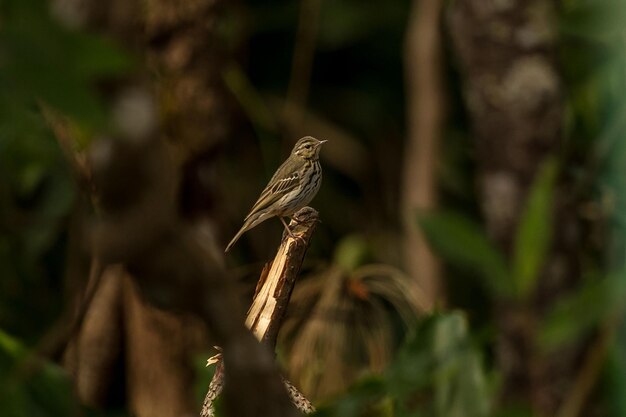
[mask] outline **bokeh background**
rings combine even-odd
[[[190,292],[175,271],[187,267],[180,254],[153,258],[147,255],[164,223],[199,240],[207,259],[222,269],[243,307],[248,306],[263,265],[273,257],[283,230],[279,221],[271,220],[246,233],[229,254],[221,254],[259,193],[299,137],[309,135],[328,140],[322,151],[323,186],[313,203],[322,220],[313,237],[279,337],[276,357],[286,376],[328,416],[626,416],[625,280],[626,144],[626,7],[620,0],[454,0],[288,0],[188,1],[2,0],[0,10],[0,416],[134,415],[143,416],[198,415],[213,370],[203,366],[220,336],[214,322],[228,322],[227,316],[198,317],[193,308],[217,285],[207,278],[201,292]],[[241,387],[242,399],[254,394]],[[173,286],[161,286],[164,274]]]

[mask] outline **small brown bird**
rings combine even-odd
[[[277,170],[244,220],[244,224],[225,249],[226,253],[245,232],[271,217],[278,216],[290,236],[294,237],[283,217],[292,216],[296,211],[310,203],[320,188],[322,177],[322,171],[319,161],[319,154],[321,146],[326,140],[321,141],[309,136],[300,139],[295,145],[289,157]]]

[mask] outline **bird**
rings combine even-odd
[[[243,225],[227,246],[224,252],[228,252],[243,234],[267,219],[277,216],[280,220],[290,236],[294,237],[284,218],[293,215],[296,211],[310,203],[319,190],[322,178],[322,170],[319,160],[320,147],[328,140],[319,140],[311,136],[305,136],[297,141],[292,150],[290,155],[274,174],[245,218]]]

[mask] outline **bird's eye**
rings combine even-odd
[[[310,143],[309,145],[308,143],[305,147],[306,149],[310,149],[311,147]]]

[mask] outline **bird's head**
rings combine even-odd
[[[327,140],[318,140],[310,136],[307,136],[300,139],[295,145],[292,151],[292,155],[296,155],[305,159],[318,159],[320,150],[323,143],[327,142]]]

